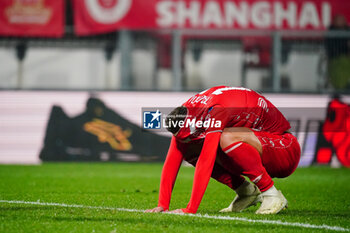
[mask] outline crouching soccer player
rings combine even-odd
[[[261,206],[255,213],[260,214],[276,214],[287,206],[287,201],[281,192],[275,188],[272,177],[282,178],[291,175],[297,167],[300,157],[300,147],[296,138],[289,132],[290,124],[278,109],[263,96],[249,89],[235,87],[219,86],[211,88],[192,97],[181,106],[174,109],[168,116],[166,120],[167,128],[173,135],[168,153],[162,171],[160,186],[158,206],[144,212],[159,212],[168,211],[172,192],[179,168],[183,160],[195,166],[195,170],[191,198],[186,208],[170,211],[174,213],[196,213],[211,177],[233,189],[237,194],[232,203],[220,212],[239,212],[251,206],[261,202]],[[250,182],[243,177],[249,177]]]

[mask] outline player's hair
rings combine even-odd
[[[187,108],[183,106],[179,106],[171,111],[167,116],[166,118],[165,125],[166,129],[173,134],[176,134],[180,129],[180,127],[178,123],[180,121],[184,121],[187,115]]]

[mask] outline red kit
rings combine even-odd
[[[183,104],[188,110],[187,115],[178,133],[173,137],[163,169],[162,174],[158,206],[169,209],[171,194],[182,159],[196,166],[191,198],[187,208],[182,210],[187,213],[196,213],[209,181],[211,177],[233,189],[237,188],[244,180],[242,174],[260,181],[256,184],[263,192],[273,185],[272,177],[285,177],[291,174],[297,166],[300,156],[300,147],[295,137],[291,133],[286,133],[290,128],[290,124],[276,107],[263,96],[249,89],[239,87],[217,86],[204,91],[192,97]],[[262,145],[261,166],[266,175],[262,175],[252,172],[247,175],[239,171],[225,153],[233,148],[220,148],[219,143],[223,129],[232,127],[243,127],[251,129],[257,137]],[[249,155],[244,155],[243,159],[247,165],[251,164]],[[216,162],[219,158],[226,165],[221,165]],[[252,167],[252,171],[260,169]]]

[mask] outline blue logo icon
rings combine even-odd
[[[158,109],[157,111],[144,111],[143,114],[143,128],[146,129],[160,129],[161,127],[161,113]]]

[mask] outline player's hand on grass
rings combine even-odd
[[[154,213],[163,212],[164,210],[164,208],[162,207],[156,207],[152,209],[148,209],[143,212],[147,213]]]
[[[168,213],[182,214],[186,213],[182,210],[184,209],[175,209],[177,210],[168,211]]]

